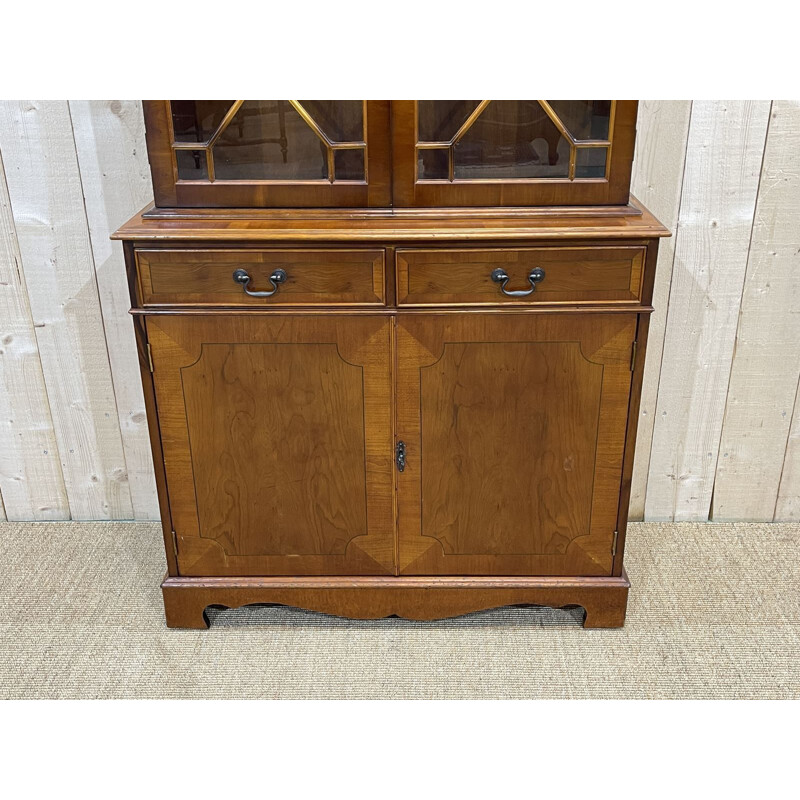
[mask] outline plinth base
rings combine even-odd
[[[621,628],[625,620],[629,582],[625,572],[619,577],[305,577],[300,578],[270,577],[234,578],[166,577],[162,585],[167,625],[178,628],[206,628],[210,625],[204,610],[209,606],[235,608],[252,604],[278,604],[354,619],[377,619],[395,616],[415,620],[435,620],[503,606],[533,605],[560,608],[578,605],[586,610],[584,628]]]

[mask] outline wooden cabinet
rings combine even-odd
[[[279,603],[348,616],[432,619],[508,604],[581,605],[589,626],[619,626],[624,620],[629,584],[622,563],[640,390],[658,239],[668,233],[644,208],[627,198],[636,103],[617,101],[272,101],[158,101],[145,104],[157,205],[136,216],[115,235],[124,241],[162,513],[168,572],[162,587],[169,626],[202,627],[205,606]]]

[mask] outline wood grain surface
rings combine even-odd
[[[69,505],[64,484],[33,319],[28,296],[20,251],[2,161],[0,157],[0,318],[2,322],[2,343],[0,347],[0,479],[0,519],[21,520],[69,519]]]
[[[191,217],[185,212],[161,214],[148,206],[113,234],[117,238],[138,242],[162,242],[179,241],[255,243],[280,242],[307,243],[349,242],[512,241],[530,243],[543,240],[639,240],[670,235],[669,231],[652,214],[631,198],[631,205],[600,211],[585,207],[573,211],[568,208],[495,209],[493,214],[477,209],[437,209],[333,210],[322,214],[304,210],[290,214],[279,212],[247,215],[246,210],[227,215],[215,209]]]
[[[645,247],[588,247],[584,248],[525,248],[409,250],[400,248],[397,253],[397,305],[511,305],[522,306],[553,303],[568,304],[603,303],[636,303],[640,302]],[[510,277],[507,291],[531,289],[528,274],[535,268],[544,269],[545,277],[528,297],[516,298],[502,294],[500,284],[491,280],[491,272],[501,267]]]
[[[236,250],[137,250],[143,303],[147,306],[177,305],[257,307],[319,305],[383,305],[385,298],[384,250],[356,250],[352,249],[328,250],[288,249],[254,250],[245,248]],[[252,278],[247,288],[252,291],[273,291],[269,277],[277,268],[286,271],[286,280],[271,297],[252,297],[231,277],[236,269],[245,269]]]
[[[708,520],[722,428],[757,196],[770,107],[769,101],[700,101],[693,104],[671,288],[663,361],[650,462],[645,517],[652,520]]]
[[[110,235],[152,198],[152,186],[146,149],[141,145],[144,132],[141,104],[136,101],[70,101],[69,105],[96,278],[115,399],[134,517],[138,519],[158,519],[159,515],[145,409],[136,361],[131,357],[135,347],[132,321],[127,312],[130,302],[121,243],[110,240]]]
[[[800,452],[789,437],[800,377],[800,251],[798,228],[800,217],[800,101],[775,101],[772,106],[737,330],[714,485],[711,513],[713,520],[800,520]]]
[[[636,153],[633,168],[631,190],[663,223],[672,233],[676,231],[681,201],[686,153],[692,105],[692,101],[640,101],[637,128]],[[636,458],[633,469],[630,502],[630,515],[633,520],[643,520],[653,434],[675,251],[675,236],[660,239],[658,262],[655,272],[652,299],[654,310],[649,320],[649,331],[640,408],[637,421]]]
[[[637,315],[510,316],[501,311],[494,314],[398,316],[398,378],[397,437],[407,445],[407,467],[398,480],[399,524],[399,565],[401,574],[470,574],[587,575],[610,574],[631,379],[630,365]]]
[[[300,314],[281,316],[164,317],[147,321],[173,526],[176,534],[180,575],[392,574],[394,566],[390,320],[369,316],[312,317]]]
[[[74,519],[131,519],[133,511],[101,306],[68,104],[60,101],[23,101],[0,104],[0,142],[21,260],[17,268],[23,271],[36,337],[70,515]],[[56,482],[51,502],[64,513]]]
[[[207,628],[209,624],[205,609],[210,605],[234,608],[249,604],[277,603],[355,619],[377,619],[394,616],[418,620],[440,619],[505,605],[544,605],[556,607],[582,606],[586,612],[584,628],[615,628],[624,625],[630,583],[625,573],[619,577],[562,578],[556,577],[501,578],[416,577],[298,578],[166,578],[162,584],[167,626],[182,628]]]

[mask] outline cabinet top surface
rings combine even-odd
[[[562,208],[415,210],[300,210],[213,210],[206,213],[156,210],[151,205],[135,216],[112,235],[113,239],[136,241],[272,242],[276,241],[407,242],[426,240],[467,240],[471,241],[570,239],[638,239],[671,236],[670,232],[634,197],[628,206],[600,208]]]

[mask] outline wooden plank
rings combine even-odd
[[[79,519],[131,519],[132,509],[92,257],[69,110],[66,101],[25,101],[0,103],[0,143],[38,345],[72,518]]]
[[[684,168],[692,101],[640,101],[636,151],[632,181],[632,193],[648,207],[674,234],[677,226],[684,172]],[[632,479],[629,519],[640,520],[644,518],[645,499],[664,340],[675,249],[675,235],[660,242],[653,298],[654,311],[650,319],[643,385],[637,432],[636,454]]]
[[[800,232],[800,101],[775,101],[772,107],[755,216],[716,473],[711,516],[716,520],[765,521],[774,517],[800,372]],[[786,497],[800,493],[800,485],[785,484]],[[790,468],[786,478],[794,476]]]
[[[704,101],[693,103],[690,126],[661,375],[655,419],[644,517],[649,520],[708,520],[737,323],[770,108],[769,101]]]
[[[69,101],[102,313],[134,515],[137,520],[159,519],[159,512],[132,319],[128,313],[130,303],[121,241],[110,241],[109,235],[154,198],[144,138],[144,123],[140,101]]]
[[[800,386],[798,386],[798,393],[795,399],[794,411],[792,424],[787,443],[782,473],[775,510],[774,521],[800,521]]]
[[[69,509],[29,303],[1,153],[0,154],[0,491],[5,512],[0,514],[0,519],[21,520],[50,520],[69,519]]]

